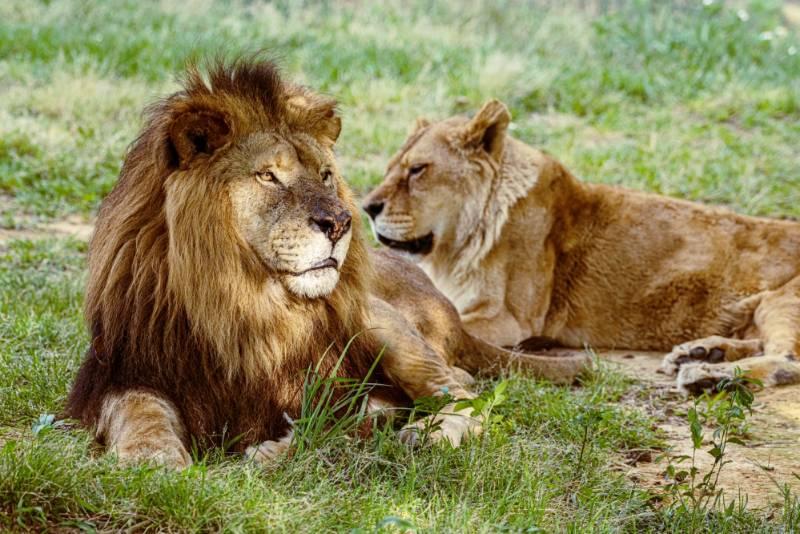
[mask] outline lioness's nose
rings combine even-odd
[[[316,209],[311,217],[311,221],[335,244],[350,229],[352,217],[347,210],[338,210],[334,213],[327,210]]]
[[[374,202],[372,203],[368,203],[363,206],[363,208],[372,219],[376,217],[381,213],[384,207],[384,202]]]

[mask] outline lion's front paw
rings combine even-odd
[[[452,447],[458,447],[467,437],[479,435],[483,430],[479,419],[468,415],[469,409],[454,413],[441,413],[429,416],[409,424],[399,431],[399,439],[410,446],[415,446],[425,443],[436,443],[446,440]]]
[[[275,462],[277,458],[288,450],[291,443],[292,433],[291,433],[277,441],[267,440],[258,445],[254,445],[247,448],[245,452],[245,458],[260,464],[266,464]]]
[[[694,395],[699,395],[706,391],[714,390],[723,379],[731,378],[734,374],[727,367],[718,365],[712,365],[700,363],[685,365],[681,367],[677,377],[677,384],[679,388],[688,392]]]
[[[476,380],[470,373],[463,369],[455,366],[450,367],[453,376],[458,383],[465,387],[470,386],[474,384]]]

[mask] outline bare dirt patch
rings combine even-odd
[[[78,216],[71,216],[64,219],[51,222],[42,226],[42,230],[49,233],[53,233],[61,235],[68,235],[80,240],[87,241],[89,240],[94,229],[93,223]]]
[[[21,239],[27,239],[31,240],[55,238],[60,237],[72,237],[84,241],[88,241],[93,231],[93,225],[89,222],[78,216],[71,216],[62,219],[41,224],[34,223],[19,229],[6,229],[0,228],[0,247],[10,240]]]
[[[70,215],[60,219],[43,221],[33,215],[17,212],[11,197],[0,195],[0,214],[10,214],[14,224],[10,227],[0,227],[0,248],[4,247],[6,243],[12,240],[23,239],[32,240],[65,237],[72,237],[82,241],[89,241],[94,228],[93,221],[78,215]]]
[[[32,240],[49,239],[63,237],[71,237],[83,241],[88,241],[91,236],[93,229],[93,225],[77,218],[69,218],[27,228],[17,229],[6,229],[0,228],[0,249],[4,248],[9,241],[21,239],[28,240]]]
[[[757,393],[752,415],[749,419],[749,437],[745,440],[746,446],[730,444],[726,456],[731,462],[723,467],[719,482],[728,501],[746,495],[750,507],[767,508],[781,505],[784,501],[779,487],[788,484],[795,492],[800,491],[800,481],[794,474],[800,475],[800,458],[797,451],[800,446],[800,385],[765,389]],[[673,378],[656,372],[664,354],[657,353],[608,352],[600,354],[601,358],[640,384],[624,402],[633,403],[653,416],[673,455],[692,454],[692,446],[688,424],[684,416],[692,401],[675,388]],[[666,459],[657,460],[658,455],[646,455],[633,460],[627,470],[628,478],[646,488],[655,489],[666,484],[664,475],[667,464]],[[696,452],[696,465],[703,474],[713,465],[713,457],[704,451]],[[706,429],[706,436],[710,435],[711,430]]]

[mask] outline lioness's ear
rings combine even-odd
[[[182,169],[186,169],[199,154],[211,155],[228,142],[231,132],[228,122],[222,114],[212,110],[204,109],[191,109],[180,114],[173,120],[169,127],[169,138],[177,158],[177,166]]]
[[[432,123],[427,118],[423,117],[419,116],[421,117],[417,117],[415,125],[415,131],[417,131],[430,125]]]
[[[493,99],[485,103],[475,116],[467,123],[462,134],[464,145],[471,148],[481,148],[493,157],[499,161],[502,155],[504,135],[511,118],[508,108],[501,102]]]
[[[432,123],[427,119],[421,116],[416,118],[415,123],[411,126],[407,132],[407,136],[411,136],[415,134],[424,128],[428,127]]]

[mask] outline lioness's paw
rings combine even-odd
[[[665,357],[662,363],[661,372],[672,375],[676,374],[682,365],[695,362],[704,362],[714,364],[739,360],[745,358],[763,354],[763,343],[758,339],[734,339],[717,336],[712,336],[682,344],[675,347],[672,352]]]
[[[679,388],[694,395],[699,395],[706,391],[710,391],[715,390],[722,379],[732,378],[734,373],[725,366],[693,363],[681,367],[677,377],[677,384]]]
[[[682,344],[674,347],[673,351],[665,356],[661,366],[661,370],[664,374],[673,375],[677,374],[681,366],[688,363],[704,361],[710,363],[718,363],[724,361],[725,357],[725,348],[715,345],[713,337],[708,339],[695,341]]]
[[[409,424],[402,428],[399,433],[400,440],[410,446],[416,446],[426,443],[437,443],[445,440],[453,447],[458,447],[467,437],[479,435],[483,430],[479,419],[465,414],[466,410],[461,410],[463,412],[432,415]]]
[[[247,448],[244,454],[246,459],[262,464],[273,463],[279,456],[287,451],[291,443],[292,435],[291,433],[277,441],[267,440],[256,446],[251,446]]]

